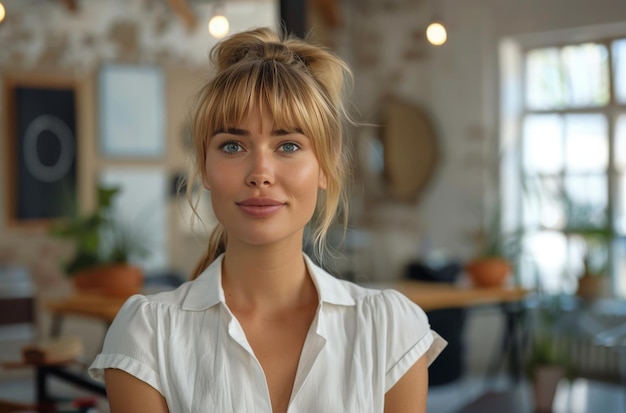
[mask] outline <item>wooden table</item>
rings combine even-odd
[[[52,325],[50,335],[52,337],[59,337],[63,318],[67,315],[95,318],[104,322],[106,326],[110,325],[121,307],[127,298],[117,297],[113,297],[96,294],[78,294],[66,298],[47,302],[46,307],[52,314]]]
[[[401,280],[385,283],[372,283],[365,286],[378,289],[387,288],[395,289],[405,295],[411,300],[427,311],[451,308],[462,308],[493,304],[516,303],[522,301],[529,292],[525,288],[511,286],[491,287],[477,287],[467,284],[440,283],[408,280]]]

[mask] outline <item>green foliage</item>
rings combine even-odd
[[[572,375],[572,368],[571,359],[563,339],[564,333],[561,323],[563,319],[563,313],[561,301],[559,295],[553,295],[547,294],[539,297],[538,305],[533,310],[531,341],[526,365],[528,375],[532,376],[535,370],[540,366],[559,366],[564,368],[568,375]]]
[[[582,258],[586,274],[594,275],[607,275],[609,268],[609,251],[610,245],[615,235],[613,228],[608,223],[607,217],[598,213],[598,207],[591,204],[577,202],[564,195],[564,202],[567,214],[567,224],[565,229],[565,233],[580,237],[584,244],[584,250]]]
[[[85,215],[79,214],[76,208],[72,208],[69,217],[51,229],[51,235],[59,238],[71,240],[77,249],[72,259],[65,263],[64,268],[66,272],[70,276],[81,270],[112,263],[127,263],[131,256],[136,257],[145,256],[148,252],[144,244],[136,232],[133,232],[131,227],[116,220],[113,214],[113,202],[119,191],[119,187],[112,187],[98,186],[98,201],[95,209],[92,213]]]
[[[499,211],[495,211],[490,217],[488,224],[481,229],[476,236],[476,242],[477,250],[475,258],[503,258],[507,260],[511,263],[515,262],[521,251],[521,245],[523,230],[504,231],[501,224],[501,217]]]

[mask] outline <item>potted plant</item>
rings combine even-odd
[[[120,192],[118,187],[98,186],[97,205],[93,212],[83,215],[73,211],[68,218],[53,226],[51,233],[55,236],[71,241],[76,250],[71,259],[64,263],[64,269],[67,275],[71,277],[76,288],[80,290],[109,295],[124,296],[129,296],[139,291],[143,283],[143,272],[138,266],[131,264],[131,259],[145,256],[148,252],[142,238],[132,226],[120,221],[114,214],[113,205],[114,198]]]
[[[479,231],[475,236],[476,254],[465,264],[465,269],[475,285],[484,287],[499,286],[503,284],[511,273],[512,267],[518,256],[521,243],[521,230],[506,232],[502,229],[500,213],[495,212],[488,225]]]
[[[583,298],[596,298],[607,294],[608,290],[609,260],[609,253],[610,245],[615,235],[613,230],[607,223],[606,217],[597,213],[598,209],[594,205],[576,202],[566,197],[565,202],[567,213],[567,224],[564,232],[572,237],[578,238],[582,248],[582,255],[583,271],[578,280],[577,295]]]
[[[563,333],[561,324],[563,317],[559,295],[539,295],[535,308],[531,312],[531,338],[526,365],[528,376],[531,381],[535,412],[551,412],[554,398],[558,384],[562,379],[571,377],[571,364],[564,340],[562,340]]]
[[[494,151],[488,158],[493,162],[487,165],[486,186],[481,211],[482,215],[479,230],[472,234],[471,240],[475,248],[474,254],[465,264],[465,272],[469,277],[474,285],[481,287],[500,287],[510,278],[513,272],[513,268],[517,263],[521,249],[523,232],[519,227],[514,229],[505,228],[503,224],[502,195],[499,179],[501,171],[501,165],[507,155],[505,148],[498,146],[491,146],[489,151]],[[527,195],[527,187],[523,184],[522,198]]]

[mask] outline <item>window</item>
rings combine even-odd
[[[515,160],[505,156],[503,169],[516,177],[517,185],[502,185],[504,208],[514,212],[515,226],[522,228],[524,253],[519,266],[519,278],[522,284],[557,292],[575,292],[578,277],[585,271],[610,273],[614,294],[626,298],[626,38],[612,38],[594,41],[524,48],[517,44],[517,56],[504,65],[504,89],[514,72],[518,80],[517,92],[503,93],[505,103],[512,96],[517,99],[514,146]],[[502,124],[508,127],[510,118],[505,109]],[[518,66],[511,70],[511,62]]]

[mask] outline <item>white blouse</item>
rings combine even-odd
[[[136,295],[129,298],[119,312],[107,333],[102,351],[89,368],[90,376],[102,381],[106,367],[121,369],[147,383],[163,395],[171,413],[186,412],[242,412],[271,413],[271,403],[264,373],[239,323],[227,306],[221,284],[222,255],[195,280],[187,282],[175,290],[148,296]],[[423,354],[430,364],[446,345],[445,341],[430,329],[427,318],[422,309],[394,290],[370,290],[331,276],[305,256],[305,260],[318,292],[319,306],[303,347],[287,413],[383,412],[385,394]]]

